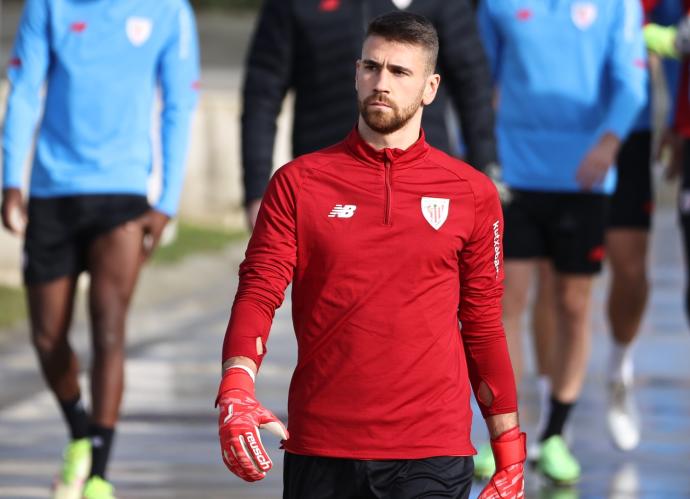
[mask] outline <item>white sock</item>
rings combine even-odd
[[[608,377],[609,381],[616,382],[632,383],[633,379],[633,367],[632,348],[630,344],[620,344],[614,340],[610,351],[609,362],[609,370]]]

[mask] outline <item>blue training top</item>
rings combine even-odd
[[[576,172],[584,156],[606,132],[612,132],[622,140],[627,136],[647,98],[646,56],[642,33],[642,14],[639,0],[482,0],[478,13],[479,24],[498,90],[497,134],[504,179],[513,188],[532,190],[573,192],[582,190],[576,179]],[[614,186],[613,171],[602,184],[596,187],[595,192],[612,192]]]
[[[198,97],[199,67],[198,43],[194,17],[187,0],[27,0],[16,38],[8,73],[11,86],[5,119],[3,149],[4,161],[3,188],[21,187],[23,169],[41,113],[42,89],[46,83],[45,99],[31,175],[30,196],[41,197],[104,193],[145,194],[152,164],[151,127],[157,87],[161,89],[161,122],[163,173],[162,192],[155,208],[171,216],[176,213],[182,186],[191,117]]]

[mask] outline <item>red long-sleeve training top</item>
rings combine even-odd
[[[503,217],[496,190],[488,176],[426,144],[423,136],[407,150],[391,149],[375,150],[363,141],[355,129],[341,144],[296,159],[276,172],[267,191],[240,272],[240,281],[225,339],[222,359],[243,355],[260,363],[264,355],[257,353],[257,336],[265,346],[275,309],[282,303],[287,285],[292,280],[292,315],[298,346],[298,362],[291,381],[288,406],[290,438],[284,448],[298,454],[366,459],[410,459],[446,455],[472,455],[475,451],[470,441],[471,420],[470,391],[484,381],[495,395],[491,406],[479,404],[485,416],[517,411],[516,390],[501,318]]]

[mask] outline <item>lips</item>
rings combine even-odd
[[[367,106],[379,107],[392,108],[391,104],[385,100],[381,100],[380,98],[369,98],[366,103]]]

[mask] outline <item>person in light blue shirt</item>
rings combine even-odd
[[[605,239],[606,254],[610,272],[607,306],[609,329],[612,341],[607,366],[607,422],[612,442],[619,450],[628,451],[638,446],[641,436],[641,423],[634,397],[634,384],[632,350],[646,306],[649,289],[647,262],[650,230],[654,208],[652,188],[652,141],[653,114],[658,114],[658,109],[652,109],[654,88],[650,77],[647,104],[639,114],[631,132],[622,145],[616,159],[616,187],[610,200]],[[550,366],[548,355],[557,333],[552,271],[543,261],[539,266],[539,285],[535,295],[531,327],[536,345],[540,397],[542,401],[539,427],[545,425],[550,391],[548,371]],[[675,25],[682,17],[683,7],[678,0],[664,0],[653,6],[645,5],[646,20],[666,26]],[[664,90],[674,103],[680,68],[678,61],[650,59],[650,66],[654,65],[665,84]],[[674,113],[670,112],[664,142],[675,142],[671,129]]]
[[[126,313],[141,265],[155,247],[168,220],[176,214],[182,186],[191,117],[198,98],[199,72],[198,41],[193,13],[187,0],[26,0],[8,68],[10,88],[3,132],[2,219],[5,229],[24,236],[24,270],[33,339],[45,379],[57,398],[70,431],[70,440],[54,494],[55,498],[112,498],[113,487],[106,479],[106,468],[122,396]],[[94,352],[91,376],[92,406],[89,415],[81,402],[77,359],[68,341],[77,277],[84,270],[90,273],[89,306]],[[160,113],[162,164],[162,193],[151,207],[146,198],[152,166],[152,113]],[[28,189],[28,208],[23,199],[24,168],[36,137]]]
[[[538,262],[548,261],[555,273],[555,297],[559,330],[552,358],[550,412],[540,439],[538,469],[557,483],[573,483],[580,478],[580,466],[561,436],[570,411],[579,396],[585,374],[589,349],[591,288],[594,276],[600,271],[604,252],[607,198],[616,185],[612,167],[621,144],[631,130],[647,96],[647,73],[640,0],[481,0],[478,11],[478,21],[495,80],[497,95],[497,135],[504,180],[513,193],[513,200],[505,206],[505,270],[504,321],[517,377],[520,373],[520,328],[534,271]],[[481,454],[476,467],[479,475],[486,473]]]
[[[648,250],[651,224],[654,208],[652,188],[652,132],[654,115],[659,113],[652,105],[652,85],[649,84],[649,103],[639,115],[632,132],[622,146],[617,159],[617,180],[616,189],[612,196],[605,241],[610,273],[607,307],[607,315],[612,342],[607,365],[607,422],[612,441],[619,450],[628,451],[638,447],[641,437],[641,423],[634,396],[634,368],[632,356],[632,349],[640,328],[649,293],[648,270]],[[670,25],[675,25],[684,13],[682,2],[676,0],[662,0],[646,14],[649,22]],[[665,91],[670,97],[670,102],[674,103],[679,77],[680,66],[676,60],[661,60],[657,57],[652,60],[666,83]],[[672,141],[672,118],[664,134],[667,141]],[[668,117],[673,118],[675,114],[672,109]]]

